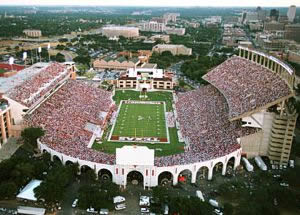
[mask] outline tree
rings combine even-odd
[[[26,128],[22,131],[21,136],[25,144],[31,145],[34,148],[38,147],[37,146],[37,139],[43,136],[45,133],[43,129],[38,127],[29,127],[31,128]]]
[[[154,187],[153,190],[153,195],[154,199],[158,199],[159,201],[159,202],[163,203],[168,199],[169,195],[167,188],[163,186],[156,186],[158,187]]]
[[[202,202],[199,198],[195,197],[189,197],[191,198],[183,197],[175,197],[177,198],[172,198],[169,204],[170,212],[170,214],[178,214],[195,215],[193,214],[203,215],[212,214],[213,211],[213,207],[207,202]]]
[[[5,182],[0,184],[0,200],[2,200],[6,198],[11,199],[15,198],[15,195],[17,191],[17,187],[15,183],[13,182]]]
[[[233,204],[227,203],[225,203],[224,206],[224,214],[228,215],[232,215],[234,211],[234,209],[232,205]]]
[[[60,62],[65,62],[65,56],[63,55],[64,54],[58,53],[57,54],[55,57],[55,61]]]
[[[90,64],[91,59],[90,56],[86,55],[79,55],[73,59],[74,61],[74,62],[83,64],[89,66]]]
[[[109,189],[106,193],[103,189],[102,190],[100,185],[96,183],[97,184],[87,184],[80,187],[79,192],[79,200],[78,204],[80,208],[85,209],[91,207],[96,208],[94,209],[99,210],[100,208],[104,208],[113,209],[113,203],[112,199],[108,198]]]
[[[74,180],[75,176],[73,171],[73,167],[59,165],[61,166],[56,166],[53,168],[51,170],[48,174],[46,178],[41,184],[41,185],[34,190],[35,194],[38,199],[44,199],[48,203],[55,203],[60,201],[63,199],[66,187]]]

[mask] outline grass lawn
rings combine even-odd
[[[134,100],[153,101],[164,101],[166,102],[166,106],[167,112],[172,111],[173,109],[172,104],[173,100],[173,96],[171,92],[164,91],[148,92],[147,93],[148,98],[144,99],[145,98],[141,99],[139,98],[140,94],[140,92],[131,90],[117,90],[115,91],[115,95],[113,98],[117,105],[119,105],[122,99],[123,100]]]
[[[130,137],[150,137],[167,138],[166,123],[164,109],[164,103],[158,104],[140,104],[122,103],[118,117],[112,134],[113,136]]]

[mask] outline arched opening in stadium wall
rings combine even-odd
[[[225,165],[221,162],[219,162],[215,164],[213,170],[213,175],[221,175],[222,173],[223,165]]]
[[[105,169],[101,169],[98,173],[98,179],[103,182],[113,181],[112,180],[112,174],[109,170]]]
[[[186,169],[186,170],[181,171],[178,176],[178,182],[181,183],[191,183],[192,178],[192,174],[191,170]]]
[[[92,171],[94,170],[90,167],[86,165],[82,165],[80,168],[80,172],[83,173],[87,173],[88,171]]]
[[[128,173],[127,176],[127,184],[129,183],[135,185],[143,185],[144,178],[142,174],[143,173],[141,173],[137,171],[132,171]]]
[[[226,175],[227,173],[230,174],[233,172],[235,163],[235,157],[231,157],[227,162],[226,171]]]
[[[158,184],[164,186],[168,185],[172,185],[173,177],[172,173],[167,171],[160,173],[158,177]]]
[[[200,167],[197,172],[196,181],[205,180],[203,179],[208,179],[208,174],[209,170],[208,167],[204,166],[202,167]]]
[[[68,160],[65,162],[65,165],[73,165],[74,163],[72,161]]]
[[[57,163],[55,162],[60,163],[61,163],[61,160],[58,156],[54,155],[53,154],[52,160],[53,158],[53,162]]]

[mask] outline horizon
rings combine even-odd
[[[204,1],[190,0],[183,2],[180,0],[172,0],[174,1],[166,0],[154,0],[150,2],[145,0],[129,0],[125,2],[121,0],[111,0],[108,2],[104,2],[101,0],[87,0],[83,2],[78,0],[66,0],[62,2],[58,0],[1,0],[0,6],[52,6],[61,6],[65,7],[72,6],[78,6],[93,7],[97,6],[108,7],[173,7],[184,7],[182,8],[191,7],[217,7],[215,8],[224,7],[279,7],[288,7],[294,5],[299,6],[299,0],[278,0],[274,2],[266,1],[253,0],[250,2],[244,2],[237,0],[223,0],[219,1],[215,0],[210,0],[209,3]]]

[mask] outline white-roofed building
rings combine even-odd
[[[153,52],[158,52],[160,54],[165,51],[169,51],[174,55],[192,55],[192,49],[190,48],[188,48],[183,45],[165,44],[159,44],[155,46],[152,49]]]
[[[102,34],[109,38],[113,37],[117,37],[122,36],[128,38],[138,37],[139,35],[139,28],[135,27],[119,26],[107,26],[102,28],[101,31]]]
[[[40,180],[32,180],[30,183],[25,186],[17,196],[18,199],[21,199],[33,201],[37,201],[37,198],[35,197],[34,190],[36,187],[41,186],[39,185],[43,182]]]
[[[177,85],[177,81],[175,78],[173,73],[171,72],[164,71],[163,69],[151,68],[147,68],[141,67],[143,68],[132,68],[128,69],[126,73],[121,74],[120,78],[117,80],[117,84],[116,87],[119,88],[133,88],[139,90],[165,89],[172,89]]]

